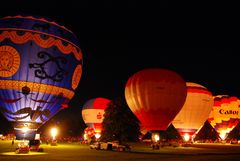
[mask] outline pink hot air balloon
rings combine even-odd
[[[186,83],[187,87],[187,95],[186,100],[181,110],[174,119],[172,123],[182,137],[187,141],[202,127],[204,123],[207,119],[211,111],[213,104],[213,100],[212,93],[205,87],[196,83],[188,82]]]
[[[83,119],[87,126],[92,128],[94,129],[96,133],[101,133],[102,129],[102,122],[104,118],[104,110],[108,107],[108,103],[111,101],[109,99],[98,97],[100,98],[94,98],[87,101],[84,105],[82,109],[82,115]]]
[[[145,127],[147,131],[154,130],[166,130],[169,125],[174,118],[181,109],[185,101],[187,93],[185,81],[176,73],[172,71],[164,69],[160,69],[156,68],[157,69],[146,69],[138,72],[129,78],[125,87],[125,95],[126,101],[128,105],[133,112],[141,122],[143,127]]]
[[[224,140],[229,133],[239,122],[240,114],[239,115],[240,109],[239,104],[240,100],[237,97],[233,96],[223,95],[219,95],[214,97],[214,105],[208,119],[209,122],[216,131],[218,132],[220,137]]]

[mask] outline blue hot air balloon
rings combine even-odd
[[[65,108],[74,95],[76,89],[79,83],[82,73],[82,54],[79,45],[79,41],[74,33],[66,28],[46,18],[27,16],[8,16],[0,19],[0,110],[7,119],[12,122],[18,138],[33,139],[38,128],[56,114],[60,109]]]

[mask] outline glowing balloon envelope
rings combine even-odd
[[[143,127],[145,127],[147,131],[154,130],[166,130],[169,125],[174,118],[181,109],[185,101],[187,92],[186,87],[186,83],[181,77],[181,76],[174,72],[169,70],[156,68],[154,69],[145,69],[138,72],[131,76],[128,80],[125,87],[125,95],[126,101],[128,105],[132,111],[140,121]]]
[[[65,108],[74,95],[76,89],[80,80],[82,72],[82,54],[79,46],[79,42],[73,32],[62,26],[48,19],[44,18],[28,16],[9,16],[0,19],[0,110],[9,121],[13,122],[18,138],[32,139],[34,138],[34,134],[38,128],[58,112],[61,108]]]
[[[84,130],[84,140],[88,140],[92,138],[90,137],[93,137],[96,133],[94,129],[90,127],[86,127]]]
[[[108,107],[108,103],[111,101],[109,99],[98,97],[100,98],[94,98],[89,100],[83,105],[82,112],[82,116],[84,121],[87,126],[94,129],[96,133],[101,133],[102,129],[102,122],[104,118],[104,110]]]
[[[191,136],[195,134],[203,125],[206,120],[207,120],[212,108],[213,104],[213,100],[212,93],[205,87],[196,83],[188,82],[186,83],[187,87],[187,95],[186,100],[182,108],[175,118],[174,119],[172,123],[182,137],[187,136],[186,133],[191,139]]]
[[[224,140],[227,136],[232,130],[239,122],[239,113],[240,109],[239,105],[239,100],[238,98],[234,96],[222,95],[216,95],[218,96],[214,96],[214,105],[209,116],[208,120],[209,122],[212,126],[219,134],[220,137]]]

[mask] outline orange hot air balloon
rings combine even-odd
[[[184,136],[191,136],[188,138],[191,138],[202,126],[206,120],[207,120],[212,108],[213,104],[213,100],[212,93],[205,87],[196,83],[188,82],[186,83],[187,87],[187,95],[186,100],[181,110],[174,119],[172,123],[182,137],[185,138]]]
[[[128,105],[132,111],[140,121],[145,128],[149,131],[154,130],[166,130],[169,125],[174,118],[181,109],[185,101],[187,93],[185,80],[184,82],[181,76],[174,72],[166,69],[152,68],[154,69],[145,69],[136,73],[128,79],[127,83],[125,87],[125,98]]]
[[[214,97],[214,105],[208,119],[209,122],[212,126],[219,134],[219,135],[223,141],[226,137],[239,122],[240,114],[239,115],[240,109],[239,104],[240,100],[236,97],[234,96],[222,95],[218,95]]]

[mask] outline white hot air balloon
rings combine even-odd
[[[186,83],[187,87],[187,95],[186,100],[181,110],[174,119],[172,123],[184,140],[187,138],[191,139],[191,138],[203,125],[206,120],[207,120],[212,108],[213,104],[213,100],[212,93],[205,87],[196,83],[188,82]]]

